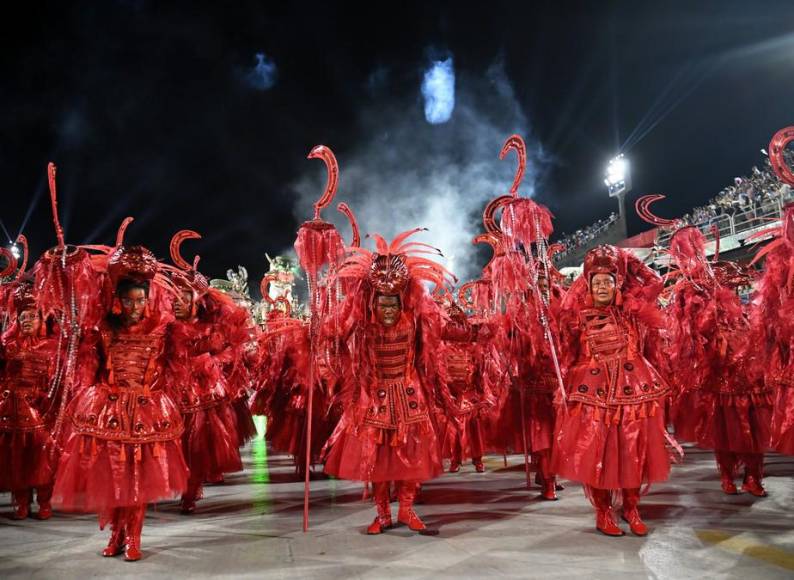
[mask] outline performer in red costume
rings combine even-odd
[[[530,457],[536,468],[536,480],[541,486],[543,499],[556,500],[556,479],[549,463],[555,417],[553,399],[561,384],[557,354],[559,348],[555,320],[560,294],[556,286],[549,283],[551,272],[549,247],[547,241],[553,230],[551,213],[548,209],[528,198],[519,196],[519,189],[526,167],[526,147],[520,135],[513,135],[506,140],[499,157],[504,159],[511,150],[517,154],[518,166],[510,192],[491,201],[483,213],[483,224],[487,233],[474,240],[487,242],[494,247],[494,257],[484,270],[484,275],[490,281],[499,311],[495,317],[502,331],[497,337],[498,354],[504,361],[509,387],[505,392],[498,417],[490,429],[494,446],[504,452],[523,452],[528,487],[530,483]],[[500,208],[502,213],[498,226],[495,217]]]
[[[338,273],[348,290],[347,299],[342,305],[343,318],[344,368],[341,388],[346,399],[342,418],[329,442],[325,471],[335,477],[373,483],[377,516],[367,530],[368,534],[378,534],[392,527],[389,491],[389,482],[397,482],[399,507],[397,520],[414,531],[428,533],[428,529],[412,508],[420,483],[438,476],[443,471],[439,446],[431,415],[435,401],[449,399],[439,395],[435,357],[441,344],[441,311],[422,285],[422,281],[431,281],[439,287],[445,285],[447,273],[440,265],[418,254],[434,250],[424,244],[405,240],[419,229],[398,235],[390,245],[376,235],[377,251],[373,253],[362,248],[351,248],[352,254]]]
[[[535,356],[528,356],[519,363],[519,371],[526,388],[525,392],[527,425],[526,430],[528,451],[536,469],[535,482],[541,486],[543,500],[557,500],[556,490],[563,489],[557,484],[556,477],[551,467],[551,452],[553,444],[556,413],[554,402],[555,394],[558,390],[558,381],[550,350],[550,343],[548,339],[544,340],[536,333],[536,340],[527,348]],[[527,301],[528,310],[533,316],[531,324],[538,326],[537,313],[541,308],[549,314],[549,322],[553,336],[557,336],[556,321],[559,315],[562,296],[561,288],[554,282],[552,275],[542,272],[538,278],[540,300],[545,303],[541,306],[532,304],[539,298],[531,293]]]
[[[181,500],[182,514],[193,514],[197,500],[201,498],[202,483],[218,475],[242,470],[243,466],[238,447],[241,443],[237,430],[237,417],[233,408],[231,396],[238,394],[229,392],[223,365],[242,358],[243,352],[235,353],[233,344],[226,341],[222,325],[235,323],[235,312],[241,309],[231,298],[209,287],[207,280],[197,269],[198,255],[192,267],[180,256],[180,245],[185,239],[200,238],[195,232],[184,230],[176,233],[171,242],[171,257],[178,270],[172,272],[171,278],[181,293],[173,301],[175,320],[168,335],[166,384],[173,386],[185,427],[182,437],[183,450],[190,472],[189,485]]]
[[[126,247],[115,248],[109,258],[107,268],[113,291],[113,307],[97,329],[87,329],[81,353],[80,364],[82,377],[64,414],[63,452],[56,475],[55,504],[68,511],[99,512],[100,528],[110,521],[112,532],[103,556],[115,556],[123,552],[127,561],[141,559],[140,539],[147,503],[179,496],[187,489],[188,473],[181,447],[183,424],[178,406],[170,396],[164,378],[166,332],[172,319],[167,312],[166,280],[158,272],[158,262],[150,251],[140,246]]]
[[[305,442],[309,377],[309,346],[308,323],[292,317],[289,302],[285,299],[273,301],[274,305],[267,316],[265,327],[259,337],[259,351],[260,359],[256,391],[251,404],[252,414],[267,416],[266,438],[273,451],[290,454],[294,459],[296,472],[302,476],[305,468]],[[311,463],[318,456],[324,440],[318,445],[313,443]],[[270,298],[266,290],[269,281],[263,279],[262,294],[266,300]],[[316,413],[312,420],[322,419],[325,410],[315,407]],[[313,431],[313,438],[319,433],[318,429]]]
[[[762,239],[771,233],[776,238],[758,253],[753,263],[765,257],[764,273],[758,284],[754,310],[752,314],[753,342],[761,352],[758,362],[767,387],[774,390],[774,402],[770,441],[771,448],[780,453],[794,456],[794,204],[788,204],[784,209],[781,225],[771,230],[765,230],[755,234]],[[784,155],[786,148],[794,139],[794,127],[787,127],[774,134],[768,149],[770,164],[781,181],[794,188],[794,174]]]
[[[23,519],[28,516],[34,487],[39,508],[37,516],[44,521],[53,515],[50,502],[56,460],[54,445],[45,416],[50,407],[48,394],[55,371],[55,362],[58,358],[58,340],[52,337],[38,307],[30,284],[17,283],[9,305],[9,314],[15,320],[3,335],[0,344],[0,466],[0,491],[11,491],[14,505],[13,519]]]
[[[487,329],[483,330],[481,324],[471,321],[457,304],[450,302],[445,309],[450,320],[444,327],[439,369],[441,377],[452,399],[445,405],[451,417],[448,423],[444,440],[444,456],[451,459],[449,472],[458,472],[464,459],[470,458],[477,472],[482,473],[485,469],[482,459],[486,449],[483,419],[496,403],[490,384],[493,378],[486,356],[486,352],[490,355]]]
[[[758,497],[767,495],[762,485],[764,452],[768,443],[772,397],[765,389],[760,376],[755,376],[755,352],[750,341],[749,322],[736,291],[737,286],[750,284],[752,279],[733,263],[718,263],[719,239],[714,264],[706,258],[706,237],[693,225],[678,228],[671,237],[669,253],[675,268],[667,277],[677,282],[666,290],[672,293],[672,301],[667,309],[670,331],[668,350],[674,394],[671,417],[677,439],[694,443],[701,448],[714,450],[722,482],[722,489],[727,494],[738,493],[734,481],[738,467],[743,464],[745,470],[742,489]],[[676,226],[674,222],[653,216],[649,208],[650,204],[664,196],[656,195],[641,197],[637,202],[638,214],[653,225]]]
[[[4,332],[13,322],[11,315],[12,306],[10,297],[16,286],[14,274],[17,272],[17,260],[13,253],[8,249],[4,247],[0,247],[0,333]]]
[[[563,301],[560,328],[566,378],[567,397],[558,413],[556,441],[552,458],[552,471],[563,477],[582,482],[586,493],[596,508],[596,528],[606,535],[619,536],[624,534],[613,517],[612,493],[621,490],[623,497],[623,516],[635,535],[647,535],[647,528],[640,517],[638,508],[641,486],[667,479],[670,465],[664,408],[670,389],[654,365],[655,358],[661,355],[654,335],[665,324],[655,300],[662,288],[661,278],[631,254],[611,246],[601,246],[588,252],[584,264],[584,273],[574,284]]]
[[[762,250],[755,259],[766,257],[763,275],[759,282],[752,319],[752,344],[757,345],[761,354],[758,361],[760,371],[764,376],[766,386],[773,390],[774,402],[769,445],[775,451],[788,455],[794,455],[794,303],[794,203],[785,206],[782,226],[773,232],[778,237]],[[771,232],[765,231],[758,234],[767,234]]]

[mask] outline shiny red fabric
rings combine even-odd
[[[558,415],[557,439],[552,455],[552,471],[560,476],[600,489],[638,488],[643,485],[666,480],[669,476],[671,458],[666,446],[666,428],[664,415],[660,408],[653,416],[623,421],[617,425],[611,422],[604,422],[604,410],[591,406],[582,406],[580,410]]]
[[[236,417],[230,403],[226,403],[204,409],[200,409],[184,415],[185,430],[182,438],[184,455],[192,478],[198,481],[206,481],[213,475],[241,471],[243,466],[238,446]]]
[[[186,489],[188,473],[181,447],[183,425],[178,407],[169,394],[164,380],[165,338],[170,318],[154,312],[132,328],[116,328],[105,322],[99,332],[86,337],[80,363],[87,369],[96,369],[95,376],[85,370],[64,415],[63,451],[57,471],[53,502],[65,511],[104,511],[178,496]]]
[[[237,431],[237,419],[226,386],[223,372],[213,336],[214,326],[195,319],[194,321],[174,321],[169,332],[166,379],[183,416],[184,430],[182,437],[184,454],[193,480],[204,481],[214,475],[242,470],[243,466],[238,448],[240,441]]]
[[[656,297],[661,289],[660,279],[634,257],[615,248],[606,248],[615,258],[618,297],[613,305],[601,308],[592,307],[586,278],[579,278],[564,299],[560,323],[566,386],[566,408],[558,412],[555,441],[552,453],[551,471],[563,477],[578,481],[597,489],[639,488],[643,485],[664,480],[669,476],[671,454],[667,447],[675,444],[667,433],[664,409],[670,390],[665,380],[650,361],[660,358],[659,343],[652,339],[664,323],[656,305]]]
[[[57,460],[55,446],[45,414],[49,410],[48,387],[54,371],[54,362],[57,351],[57,341],[49,338],[22,336],[16,324],[2,337],[0,344],[0,467],[0,491],[12,491],[52,485]]]
[[[750,326],[738,296],[734,290],[733,278],[725,276],[705,259],[705,237],[695,227],[684,227],[674,234],[670,252],[678,269],[671,274],[681,278],[672,288],[674,298],[667,311],[670,324],[669,359],[675,395],[671,409],[672,421],[677,439],[695,443],[700,447],[717,451],[744,454],[761,454],[767,449],[772,400],[758,369],[756,348],[751,341]]]
[[[560,389],[551,353],[551,344],[541,325],[536,292],[530,290],[524,294],[526,299],[509,301],[507,315],[501,318],[501,323],[508,327],[508,337],[500,340],[499,354],[510,362],[505,365],[511,376],[511,384],[498,416],[492,423],[490,430],[493,447],[503,453],[523,453],[525,446],[528,453],[536,453],[551,449],[553,443],[556,411],[553,395]],[[559,311],[559,289],[552,284],[549,305],[544,307],[551,336],[557,336],[556,317]],[[555,347],[559,356],[559,346],[555,340]]]
[[[407,480],[426,481],[439,476],[443,471],[437,438],[430,422],[408,425],[401,441],[395,442],[395,431],[369,426],[363,426],[358,429],[346,429],[335,443],[328,454],[325,466],[325,473],[344,479],[373,482],[381,482]]]
[[[441,312],[416,280],[412,280],[402,298],[403,314],[398,324],[389,330],[376,322],[369,312],[372,297],[365,294],[351,294],[347,307],[361,310],[350,319],[361,321],[353,327],[344,344],[345,354],[341,359],[343,370],[339,395],[344,409],[342,417],[327,445],[325,473],[346,479],[373,482],[399,480],[426,481],[442,474],[441,450],[434,418],[436,401],[444,398],[436,390],[439,384],[435,355],[439,349],[441,334]],[[391,353],[387,367],[380,352]]]
[[[179,497],[188,486],[188,470],[184,460],[180,441],[174,440],[158,443],[136,444],[120,441],[104,440],[73,433],[66,440],[58,470],[52,503],[64,512],[97,513],[120,507],[126,507]]]
[[[794,455],[794,386],[785,384],[779,384],[776,394],[773,416],[771,427],[770,446],[778,452],[788,455]]]
[[[52,316],[57,319],[60,314],[70,310],[72,296],[75,300],[75,305],[79,314],[79,324],[84,328],[89,328],[99,323],[109,307],[103,296],[103,278],[97,274],[90,255],[84,249],[66,246],[66,260],[63,261],[59,251],[55,248],[47,251],[33,266],[34,288],[39,308],[45,318]]]
[[[756,359],[759,371],[764,378],[766,386],[771,389],[774,402],[771,426],[770,445],[773,450],[794,456],[794,383],[791,378],[794,374],[794,301],[794,242],[790,239],[794,226],[794,208],[788,207],[784,217],[783,235],[767,256],[763,276],[759,282],[752,317],[752,342],[760,353]]]
[[[30,431],[9,431],[0,429],[0,481],[0,492],[7,492],[51,485],[54,478],[57,461],[54,443],[48,431],[44,429],[38,429]]]
[[[672,410],[672,422],[674,426],[676,439],[693,443],[702,448],[735,453],[747,453],[758,454],[763,453],[769,448],[770,426],[772,422],[772,399],[768,392],[733,394],[702,390],[686,391],[676,402]]]
[[[210,289],[202,302],[205,313],[202,319],[213,327],[213,335],[217,341],[214,347],[213,355],[221,364],[227,391],[232,403],[232,409],[236,418],[236,430],[239,447],[256,436],[257,432],[249,406],[249,390],[253,381],[252,376],[250,351],[255,348],[256,335],[250,313],[244,308],[234,303],[232,299],[215,289]]]
[[[501,453],[524,453],[523,433],[526,433],[526,445],[528,454],[551,449],[554,441],[554,433],[556,417],[556,411],[553,392],[539,392],[530,388],[525,390],[524,397],[524,414],[521,413],[521,398],[520,386],[516,386],[510,393],[497,420],[489,424],[489,447]],[[522,416],[525,430],[522,431]]]
[[[444,422],[439,419],[439,425],[443,424],[442,449],[443,457],[459,463],[469,459],[480,459],[488,449],[486,433],[487,420],[495,412],[499,392],[502,387],[500,368],[495,359],[490,325],[468,317],[456,305],[447,309],[451,319],[446,323],[442,336],[443,340],[438,354],[440,379],[443,385],[442,396],[446,397]]]

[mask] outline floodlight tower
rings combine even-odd
[[[625,158],[623,154],[622,153],[610,160],[607,166],[604,182],[608,189],[609,196],[617,198],[619,207],[618,220],[618,227],[622,228],[623,238],[627,237],[627,227],[625,207],[625,198],[626,194],[631,188],[631,178],[629,161]]]

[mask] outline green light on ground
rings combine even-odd
[[[265,440],[266,426],[267,420],[266,416],[254,415],[253,419],[257,432],[257,439],[261,440]]]
[[[252,462],[252,477],[251,479],[254,484],[266,484],[270,482],[268,459],[267,444],[265,439],[266,425],[266,416],[253,416],[254,422],[257,431],[257,435],[251,444]],[[268,485],[256,485],[253,501],[254,508],[261,513],[269,513],[272,502],[270,497]]]

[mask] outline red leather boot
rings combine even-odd
[[[536,475],[536,479],[540,478],[540,484],[542,488],[541,497],[548,501],[556,501],[558,498],[556,494],[557,487],[556,484],[556,477],[550,473],[549,466],[550,459],[548,450],[535,454],[534,458],[538,468]]]
[[[408,526],[410,530],[421,533],[434,535],[438,532],[428,529],[413,509],[414,503],[419,486],[417,482],[413,481],[402,481],[400,485],[398,497],[399,501],[399,507],[397,520],[400,523]]]
[[[608,536],[617,537],[625,535],[623,531],[617,524],[612,508],[611,491],[607,490],[593,488],[589,488],[591,499],[596,509],[596,527],[598,531]]]
[[[140,550],[141,534],[145,516],[146,504],[131,507],[126,509],[126,527],[124,557],[125,561],[139,561],[142,555]]]
[[[52,517],[51,499],[53,490],[53,485],[49,486],[41,487],[36,490],[36,499],[39,507],[37,517],[40,520],[46,520]]]
[[[122,553],[124,548],[124,544],[125,530],[124,526],[125,520],[125,512],[124,508],[114,508],[111,520],[111,535],[107,546],[102,552],[103,557],[113,557]]]
[[[550,501],[554,501],[558,500],[556,492],[556,478],[553,476],[544,478],[543,483],[543,487],[541,495],[544,500]]]
[[[390,482],[377,482],[373,483],[373,497],[377,512],[377,515],[373,522],[367,529],[367,534],[372,535],[380,534],[393,527],[390,505],[390,492],[389,490]]]
[[[721,486],[724,493],[730,495],[736,495],[738,492],[733,480],[736,467],[736,457],[733,453],[724,451],[715,451],[715,456],[721,476]]]
[[[194,480],[191,478],[188,483],[188,488],[181,498],[181,513],[185,515],[190,515],[194,513],[196,505],[196,501],[201,498],[201,481]]]
[[[630,526],[631,531],[634,535],[641,536],[646,536],[648,532],[648,528],[641,519],[638,509],[640,494],[640,489],[623,489],[623,512],[622,517]]]
[[[482,459],[484,448],[482,430],[479,418],[472,418],[470,421],[470,429],[471,433],[470,440],[470,444],[472,455],[472,462],[477,473],[485,473],[485,467]]]
[[[450,473],[456,473],[460,471],[462,460],[462,452],[461,448],[460,435],[456,433],[455,440],[453,444],[453,448],[452,457],[450,461],[450,465],[449,470]]]
[[[17,520],[22,520],[27,518],[30,512],[31,492],[30,488],[23,490],[12,491],[12,496],[14,511],[12,515],[12,519]]]
[[[745,465],[745,475],[742,487],[742,491],[746,491],[756,497],[765,497],[768,495],[762,484],[763,476],[763,454],[745,454],[741,457]]]

